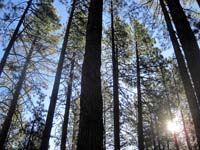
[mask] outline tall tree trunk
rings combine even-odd
[[[184,132],[186,140],[188,150],[192,150],[192,148],[189,137],[188,133],[186,129],[185,121],[182,109],[180,108],[181,118],[183,124]],[[174,82],[174,84],[176,92],[177,101],[179,105],[180,105],[181,101],[180,102],[180,97],[178,92],[178,88],[175,77],[174,78],[174,74],[172,74]],[[178,106],[180,107],[182,106]]]
[[[110,0],[111,10],[111,25],[112,43],[112,61],[113,81],[113,92],[114,110],[114,142],[114,149],[116,150],[120,150],[120,132],[119,115],[119,93],[118,88],[119,90],[118,71],[119,73],[118,66],[118,51],[115,44],[115,37],[114,20],[113,4],[113,0]]]
[[[74,118],[73,119],[73,128],[72,143],[72,150],[76,150],[77,148],[76,149],[77,145],[77,140],[78,130],[79,118],[80,104],[76,102],[78,101],[79,103],[79,99],[74,99],[73,102],[73,110],[72,110]]]
[[[106,150],[106,106],[105,99],[103,99],[103,125],[104,129],[103,136],[104,136],[103,141],[103,150]]]
[[[168,111],[170,119],[170,121],[174,122],[173,121],[173,115],[171,109],[170,103],[170,99],[167,86],[166,87],[166,82],[164,73],[162,64],[160,63],[159,65],[161,73],[162,79],[162,81],[164,88],[166,99],[166,104]],[[171,133],[173,134],[175,146],[176,148],[176,150],[179,150],[180,149],[179,146],[176,133],[175,132]]]
[[[11,49],[13,46],[16,40],[17,36],[17,35],[22,24],[29,9],[32,3],[32,0],[29,0],[27,4],[27,6],[25,10],[24,11],[24,12],[21,17],[13,34],[8,44],[6,50],[5,48],[5,52],[1,60],[0,67],[0,77],[3,71],[3,69],[6,63],[8,57],[10,53]]]
[[[182,45],[186,60],[187,60],[188,67],[191,74],[192,82],[193,80],[194,88],[199,102],[200,104],[200,52],[198,44],[193,32],[188,21],[186,16],[180,3],[179,0],[166,0],[166,2],[170,11],[170,13],[172,17],[172,19],[176,28],[177,34],[180,40],[181,45]]]
[[[7,115],[3,123],[0,135],[0,150],[3,150],[4,148],[5,142],[8,135],[9,130],[11,125],[12,119],[13,116],[16,110],[18,100],[20,95],[20,91],[21,91],[24,80],[25,80],[28,67],[28,66],[30,63],[33,51],[34,51],[34,47],[36,40],[35,38],[34,40],[27,56],[26,59],[25,63],[21,72],[21,74],[15,88],[15,90],[13,94],[13,99],[11,101]]]
[[[86,44],[84,60],[82,68],[81,94],[80,99],[80,119],[78,139],[77,150],[103,150],[103,126],[102,111],[103,105],[101,87],[101,77],[100,73],[101,61],[101,49],[102,27],[102,14],[103,0],[91,0],[89,10],[88,22],[87,26],[86,39]]]
[[[157,116],[155,116],[154,121],[155,119],[155,124],[157,137],[158,147],[157,145],[158,149],[159,150],[161,150],[161,146],[160,137],[159,125],[158,124]]]
[[[160,4],[162,8],[163,13],[166,21],[167,26],[174,50],[178,64],[178,66],[181,78],[182,79],[185,91],[189,106],[192,117],[193,120],[196,133],[198,145],[200,149],[200,108],[199,110],[197,99],[191,82],[190,77],[188,73],[184,59],[184,57],[181,51],[179,44],[172,26],[171,21],[169,16],[165,5],[163,1],[164,0],[160,0]]]
[[[58,92],[60,83],[61,75],[63,67],[63,63],[64,63],[65,56],[68,40],[70,29],[73,17],[76,4],[76,0],[73,0],[73,1],[70,14],[68,21],[68,22],[65,34],[64,39],[62,46],[62,47],[58,64],[56,74],[52,91],[50,100],[50,104],[49,107],[46,121],[45,126],[42,137],[42,139],[40,147],[41,150],[48,150],[49,144],[50,135],[52,126],[55,109],[56,104],[57,100]]]
[[[138,108],[138,142],[139,150],[144,150],[144,142],[143,127],[143,111],[142,102],[141,91],[140,74],[140,65],[139,54],[137,44],[137,40],[135,45],[136,47],[136,57],[137,73],[137,92]]]
[[[72,89],[73,81],[74,71],[75,57],[75,53],[74,51],[71,62],[71,66],[70,70],[69,79],[67,91],[67,97],[65,107],[64,119],[62,127],[61,145],[61,150],[66,150],[66,146],[67,132],[68,125],[69,115],[70,106],[71,104],[70,105],[71,101]]]
[[[155,136],[154,125],[151,112],[150,113],[150,120],[151,134],[151,138],[153,146],[153,150],[154,150],[158,149],[156,147],[156,141]]]

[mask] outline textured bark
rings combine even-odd
[[[81,94],[80,99],[80,119],[78,139],[77,150],[103,150],[103,121],[102,116],[103,110],[102,112],[103,105],[101,87],[100,66],[101,68],[101,54],[102,22],[102,14],[103,0],[91,0],[89,10],[88,22],[87,26],[86,37],[86,45],[83,65],[82,68]]]
[[[69,79],[67,91],[67,97],[65,107],[64,119],[62,127],[61,145],[61,150],[66,150],[66,146],[67,132],[68,124],[69,116],[70,104],[71,106],[70,102],[71,104],[72,87],[73,83],[74,69],[75,57],[75,53],[74,51],[71,62],[71,66],[70,70]]]
[[[188,21],[186,16],[180,3],[179,0],[166,0],[166,2],[170,11],[171,16],[173,21],[176,28],[177,34],[179,38],[181,45],[182,45],[186,60],[187,60],[187,63],[191,76],[194,86],[195,91],[199,102],[200,104],[200,53],[198,44],[193,32]]]
[[[119,86],[119,81],[118,77],[119,72],[118,67],[118,51],[116,46],[115,45],[115,37],[114,20],[113,4],[113,0],[110,1],[111,5],[111,26],[112,44],[112,61],[113,81],[113,92],[114,110],[114,142],[114,149],[116,150],[120,150],[120,132],[119,115],[119,90],[118,92]]]
[[[141,91],[140,72],[140,65],[139,54],[137,44],[137,40],[136,42],[136,57],[137,73],[137,92],[138,108],[138,144],[139,150],[144,150],[144,142],[143,127],[143,111],[142,102]]]
[[[32,0],[29,0],[27,4],[27,6],[25,10],[24,11],[24,12],[21,17],[13,34],[8,44],[6,50],[5,48],[5,52],[2,58],[0,65],[0,77],[3,71],[3,69],[6,63],[8,57],[10,53],[11,49],[13,46],[16,40],[17,36],[17,35],[22,24],[29,9],[32,3]]]
[[[34,40],[27,56],[26,59],[25,63],[21,72],[21,74],[17,83],[15,89],[13,96],[13,100],[12,98],[7,115],[3,123],[0,135],[0,150],[3,150],[4,148],[5,142],[8,135],[9,130],[11,125],[12,119],[13,116],[16,110],[18,100],[20,95],[20,91],[21,91],[24,80],[25,80],[28,67],[29,64],[31,60],[32,55],[34,48],[35,40]]]
[[[167,26],[174,50],[178,64],[178,66],[181,78],[182,79],[185,91],[189,106],[192,117],[193,120],[196,133],[198,145],[200,149],[200,110],[198,106],[197,98],[195,95],[194,89],[193,89],[189,74],[188,73],[184,59],[184,57],[182,53],[174,31],[172,26],[171,21],[164,3],[163,0],[160,0],[160,4],[162,8],[163,13],[166,21]]]
[[[60,83],[61,75],[63,67],[63,63],[64,63],[65,56],[68,40],[70,29],[74,13],[76,2],[76,0],[74,0],[72,4],[72,7],[68,21],[68,22],[65,34],[64,39],[62,46],[61,52],[57,68],[56,74],[52,91],[50,100],[50,104],[49,107],[46,121],[45,126],[42,137],[42,139],[40,147],[41,150],[48,150],[49,144],[50,135],[52,126],[55,109],[56,104],[57,100],[58,92]]]

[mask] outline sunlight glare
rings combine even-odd
[[[175,131],[176,133],[180,131],[181,130],[181,126],[177,123],[174,121],[168,121],[167,124],[167,128],[170,132],[174,133]]]

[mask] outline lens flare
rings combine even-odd
[[[175,133],[179,132],[181,129],[181,127],[177,122],[173,121],[168,121],[167,123],[167,127],[168,131]]]

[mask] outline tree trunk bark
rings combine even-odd
[[[136,57],[137,73],[137,92],[138,108],[138,144],[139,150],[144,150],[144,142],[143,127],[143,109],[142,104],[141,89],[140,74],[140,65],[139,54],[137,44],[137,40],[135,45],[136,47]]]
[[[102,22],[102,14],[103,0],[91,0],[89,10],[88,22],[87,26],[86,39],[86,44],[84,60],[82,68],[81,94],[80,99],[80,119],[78,139],[77,150],[103,150],[103,118],[102,120],[103,105],[101,87],[101,77],[100,73],[101,61],[101,54]]]
[[[180,40],[181,45],[182,45],[185,56],[191,76],[194,86],[195,91],[199,102],[200,104],[200,54],[199,47],[193,32],[188,21],[186,16],[180,3],[179,0],[166,0],[166,2],[170,11],[171,16],[177,31],[177,34]]]
[[[16,110],[18,100],[20,95],[20,91],[21,91],[24,80],[25,80],[28,67],[29,64],[31,60],[32,54],[34,50],[34,47],[36,40],[35,38],[34,40],[27,56],[26,59],[25,63],[21,72],[21,74],[17,83],[15,89],[13,96],[13,98],[9,107],[9,109],[6,117],[3,123],[0,135],[0,150],[3,150],[4,148],[5,142],[8,135],[9,130],[11,125],[12,119],[13,116]]]
[[[199,110],[197,99],[195,95],[194,89],[193,89],[189,74],[188,73],[184,59],[184,57],[182,53],[174,31],[173,28],[172,24],[165,5],[163,1],[164,0],[160,0],[160,4],[162,8],[163,13],[166,21],[167,26],[170,36],[174,49],[176,57],[178,64],[180,75],[182,79],[185,91],[189,106],[192,117],[193,120],[196,133],[198,145],[200,149],[200,108]]]
[[[120,150],[120,132],[119,115],[119,93],[118,88],[119,90],[118,71],[119,73],[118,66],[118,53],[117,49],[115,45],[115,37],[114,20],[113,4],[113,0],[110,0],[111,10],[111,25],[112,43],[112,61],[113,81],[113,92],[114,110],[114,142],[114,149],[116,150]]]
[[[67,97],[66,101],[65,110],[64,119],[62,127],[61,145],[61,150],[66,150],[66,146],[67,132],[68,125],[69,115],[70,106],[71,104],[70,105],[71,101],[72,89],[73,81],[74,71],[75,57],[75,53],[74,51],[71,62],[71,66],[70,70],[69,79],[67,91]]]
[[[57,100],[58,93],[60,82],[63,66],[67,46],[70,29],[73,17],[76,4],[76,0],[73,0],[72,7],[68,21],[68,22],[65,34],[64,39],[62,46],[61,52],[58,64],[55,78],[52,92],[51,94],[50,103],[49,107],[46,121],[44,130],[43,132],[42,139],[40,147],[41,150],[48,150],[49,144],[50,135],[52,126],[55,109],[56,104]]]
[[[8,57],[10,53],[11,49],[13,46],[16,40],[17,36],[17,35],[22,24],[29,9],[32,3],[32,0],[29,0],[27,4],[27,6],[19,21],[15,30],[8,44],[6,50],[5,48],[5,52],[1,60],[0,67],[0,77],[3,71],[3,69],[6,63]]]

